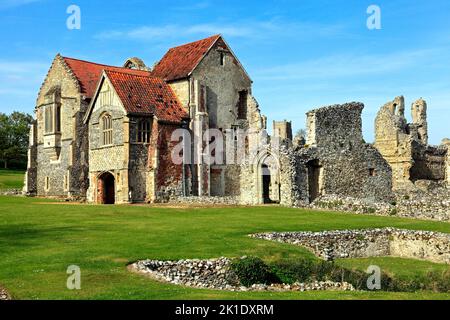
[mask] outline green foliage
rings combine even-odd
[[[243,257],[245,258],[236,259],[232,261],[231,267],[238,277],[242,285],[246,286],[250,286],[254,284],[263,284],[280,283],[280,279],[278,278],[270,267],[264,263],[264,261],[257,257]]]
[[[5,169],[10,167],[23,168],[26,166],[28,142],[29,130],[29,125],[32,123],[33,119],[31,115],[19,112],[14,112],[8,115],[0,113],[0,159],[3,163]]]
[[[392,208],[389,213],[391,216],[397,215],[398,212],[396,208]]]
[[[278,261],[272,264],[272,269],[276,275],[282,283],[291,284],[295,282],[306,282],[311,279],[311,275],[313,274],[315,265],[314,260],[300,259],[295,260],[284,260]]]
[[[274,262],[272,265],[272,269],[276,276],[284,283],[291,284],[297,282],[328,281],[341,282],[345,281],[353,285],[356,290],[368,290],[367,285],[369,274],[361,270],[354,269],[349,269],[335,264],[331,262],[322,261],[316,262],[310,260],[303,259],[299,260]],[[442,271],[431,271],[423,275],[416,275],[412,277],[398,277],[382,272],[381,277],[381,287],[383,291],[400,292],[416,292],[422,290],[437,292],[450,292],[450,270]]]

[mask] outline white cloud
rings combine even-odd
[[[42,0],[0,0],[0,10],[15,7],[17,7],[40,1]]]
[[[98,33],[94,37],[98,39],[119,39],[147,41],[178,38],[189,36],[205,36],[215,34],[222,34],[229,37],[252,38],[269,38],[275,36],[278,38],[285,36],[295,36],[297,39],[302,38],[311,37],[336,36],[342,33],[344,27],[341,25],[325,25],[310,23],[288,23],[279,18],[275,18],[269,21],[242,21],[230,24],[222,22],[196,24],[192,25],[185,25],[171,24],[163,26],[143,26],[128,30],[111,30]]]

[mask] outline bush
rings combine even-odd
[[[244,257],[246,258],[237,259],[233,261],[231,265],[231,269],[235,272],[239,279],[242,285],[249,287],[254,284],[263,284],[280,283],[280,280],[269,266],[264,263],[260,258],[254,257]]]
[[[368,290],[367,285],[367,281],[370,275],[361,270],[349,269],[339,266],[332,262],[324,261],[317,261],[305,259],[277,261],[269,265],[265,264],[260,258],[254,257],[248,257],[234,260],[231,265],[232,269],[238,277],[241,284],[248,287],[254,284],[264,284],[281,283],[292,284],[296,282],[301,282],[306,283],[316,281],[348,282],[357,290]],[[450,269],[443,272],[434,271],[430,272],[423,276],[418,276],[411,278],[403,278],[393,277],[385,273],[381,273],[381,291],[409,292],[415,292],[420,290],[424,290],[438,292],[450,292]]]
[[[302,259],[303,260],[287,261],[283,261],[277,262],[272,264],[272,270],[280,280],[282,283],[291,284],[295,282],[306,282],[311,279],[311,275],[314,271],[314,262],[310,260]]]

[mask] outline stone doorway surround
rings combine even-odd
[[[115,185],[116,187],[115,179],[114,175],[110,172],[105,172],[100,174],[97,180],[97,203],[102,204],[115,204],[115,195],[116,191]]]
[[[280,203],[281,199],[280,186],[280,164],[277,156],[267,151],[260,155],[257,159],[256,164],[256,177],[257,194],[259,198],[259,204],[267,204]]]

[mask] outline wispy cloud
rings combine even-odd
[[[322,78],[325,79],[375,74],[381,74],[396,71],[408,67],[416,65],[423,59],[428,58],[437,51],[430,49],[422,49],[424,50],[394,52],[389,54],[371,54],[365,55],[353,54],[331,55],[298,63],[280,65],[258,70],[253,73],[255,79],[264,80],[291,80],[314,79]]]
[[[5,9],[22,6],[25,5],[36,2],[41,1],[43,0],[0,0],[0,10]]]
[[[2,85],[0,89],[0,97],[15,96],[31,96],[35,95],[49,67],[49,63],[30,61],[22,61],[0,60],[0,82]]]
[[[342,33],[344,26],[340,25],[330,25],[311,23],[289,23],[277,18],[267,21],[243,21],[232,23],[224,23],[220,22],[189,25],[185,25],[171,24],[163,26],[143,26],[127,30],[110,30],[99,33],[93,37],[104,40],[113,39],[121,39],[147,41],[156,41],[163,38],[166,39],[190,36],[202,36],[214,34],[222,34],[229,37],[251,38],[268,38],[276,35],[278,39],[283,36],[294,35],[298,38],[325,36],[335,36]]]

